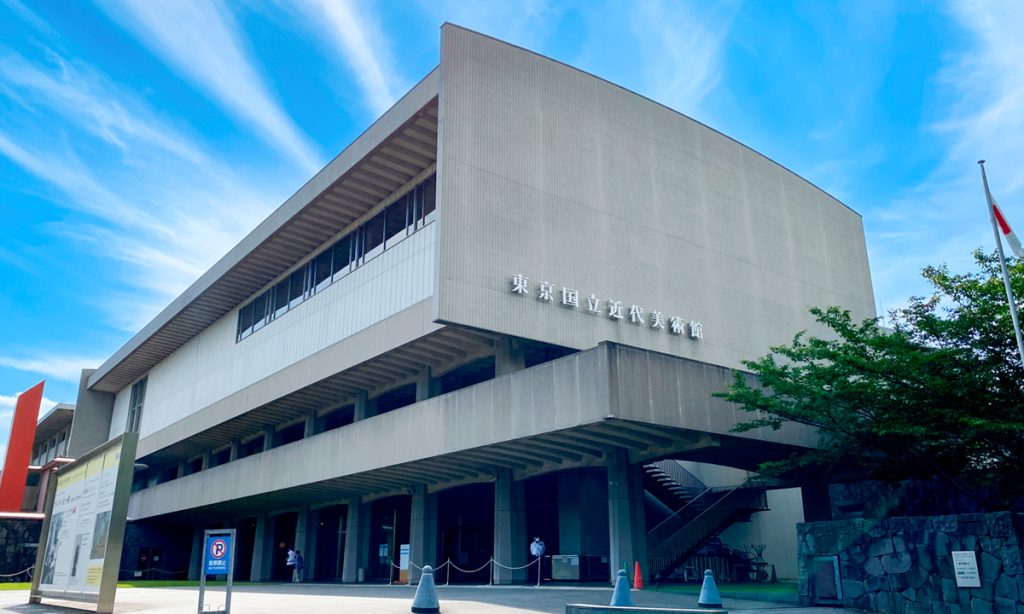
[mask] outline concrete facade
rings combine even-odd
[[[184,536],[212,526],[239,526],[239,579],[281,578],[283,546],[303,549],[309,578],[354,582],[397,578],[398,552],[409,546],[409,578],[415,583],[424,564],[474,568],[492,558],[501,564],[486,572],[458,572],[453,581],[526,582],[529,539],[541,534],[553,553],[597,557],[608,575],[624,561],[647,563],[649,502],[644,464],[667,457],[730,466],[741,472],[816,444],[816,433],[799,427],[732,433],[744,413],[711,395],[730,383],[741,363],[811,325],[806,306],[840,304],[862,318],[874,313],[860,216],[771,160],[688,118],[578,70],[453,25],[441,28],[441,65],[95,372],[84,371],[79,401],[86,424],[72,427],[73,446],[128,429],[130,411],[141,412],[137,475],[128,515],[139,523],[178,527]],[[263,298],[287,301],[242,334],[242,312]],[[370,247],[339,273],[339,247],[351,238]],[[299,299],[266,294],[285,283],[305,285]],[[145,397],[131,409],[133,385],[145,380]],[[523,294],[512,291],[516,274],[528,277]],[[328,278],[313,275],[322,260],[331,266]]]

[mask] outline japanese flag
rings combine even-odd
[[[993,213],[997,224],[1000,231],[1014,253],[1019,258],[1024,258],[1024,250],[1020,241],[1009,225],[998,206],[996,202],[992,200]]]

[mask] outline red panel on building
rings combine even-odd
[[[45,381],[41,382],[19,395],[16,403],[2,475],[0,479],[0,512],[20,512],[25,490],[28,470]]]

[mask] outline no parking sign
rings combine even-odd
[[[219,530],[205,530],[204,535],[204,550],[202,558],[202,567],[200,577],[198,614],[210,611],[205,602],[206,592],[206,580],[208,575],[227,575],[227,584],[224,596],[224,609],[216,610],[229,614],[234,571],[234,554],[232,546],[236,533],[234,529],[221,529]]]
[[[207,536],[205,554],[205,573],[211,575],[227,574],[230,557],[231,541],[231,536],[227,535],[218,535],[214,536]]]

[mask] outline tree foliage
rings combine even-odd
[[[798,467],[812,467],[823,471],[856,470],[861,476],[890,481],[941,478],[978,498],[993,494],[1003,501],[1024,495],[1024,366],[1018,353],[999,265],[996,256],[975,252],[977,271],[953,275],[946,266],[925,268],[923,274],[935,291],[928,297],[911,297],[906,307],[890,312],[890,328],[882,328],[879,318],[856,322],[849,313],[837,307],[810,310],[830,332],[827,338],[798,333],[790,345],[774,347],[766,357],[744,363],[758,378],[751,383],[740,374],[721,396],[756,415],[736,428],[738,432],[766,426],[776,429],[790,421],[819,428],[819,449],[761,468],[776,475]],[[1024,297],[1024,263],[1012,262],[1011,275],[1016,297]]]

